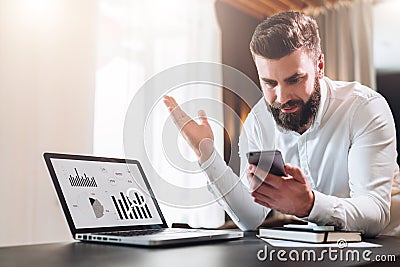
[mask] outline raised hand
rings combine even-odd
[[[213,144],[214,138],[212,130],[208,122],[206,114],[204,110],[199,110],[198,113],[200,120],[200,125],[191,118],[182,110],[173,97],[168,96],[164,96],[163,100],[171,115],[175,124],[178,128],[185,139],[189,144],[199,158],[200,163],[205,162],[211,155],[214,149]]]

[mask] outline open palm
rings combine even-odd
[[[200,159],[201,162],[206,160],[211,154],[213,150],[213,142],[214,138],[212,130],[208,122],[206,114],[204,110],[197,111],[200,119],[200,123],[196,122],[191,118],[182,110],[173,97],[168,96],[164,96],[163,100],[171,115],[175,124],[178,128],[185,139],[189,144]]]

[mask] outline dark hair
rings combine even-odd
[[[250,42],[250,49],[253,55],[258,55],[270,59],[278,59],[288,55],[294,51],[303,47],[307,48],[310,56],[316,60],[317,60],[321,52],[320,39],[318,31],[318,26],[315,20],[301,12],[290,11],[279,13],[266,19],[257,26]]]

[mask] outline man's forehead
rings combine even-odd
[[[312,71],[314,66],[312,59],[309,57],[308,53],[301,49],[299,49],[288,55],[282,58],[278,59],[268,59],[259,55],[254,55],[255,62],[260,78],[271,79],[283,79],[288,78],[296,74]]]

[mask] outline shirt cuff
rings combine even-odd
[[[254,202],[247,189],[242,183],[239,177],[233,173],[233,172],[227,165],[220,155],[214,150],[210,158],[200,165],[203,170],[208,176],[207,186],[210,192],[214,195],[216,200],[225,210],[237,226],[243,231],[256,229],[263,221],[266,215],[266,211],[264,207]]]
[[[340,216],[341,205],[338,198],[333,196],[327,195],[314,190],[315,199],[314,200],[314,204],[312,209],[308,217],[308,220],[316,223],[320,225],[333,225],[339,228],[343,228],[343,226],[338,219]]]
[[[214,150],[212,154],[203,164],[200,164],[201,169],[206,172],[208,177],[207,186],[208,190],[213,194],[218,204],[224,208],[224,209],[229,215],[233,221],[238,222],[241,220],[239,218],[232,209],[228,202],[225,198],[227,193],[232,189],[223,182],[217,183],[219,179],[225,174],[228,168],[221,156]]]
[[[210,182],[215,182],[226,172],[228,167],[227,166],[225,162],[222,158],[216,151],[215,148],[214,150],[210,157],[202,164],[200,164],[200,168],[204,171],[205,171],[207,175],[209,178]]]

